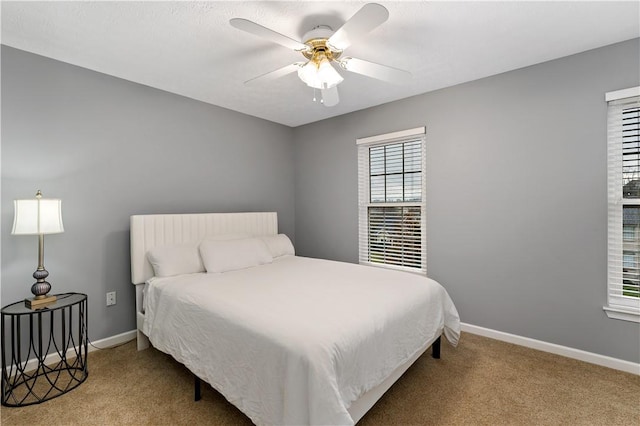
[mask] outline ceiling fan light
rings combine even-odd
[[[322,87],[319,88],[325,89],[334,87],[341,83],[344,79],[335,69],[330,63],[327,59],[323,59],[318,68],[318,77],[321,82]]]
[[[310,87],[321,88],[321,84],[318,78],[318,71],[316,66],[313,61],[309,61],[303,66],[298,69],[298,77],[306,84]]]
[[[321,60],[319,66],[313,61],[310,61],[298,69],[298,75],[301,80],[310,87],[318,89],[325,89],[334,87],[343,81],[343,77],[338,73],[330,63],[330,61],[326,59]]]

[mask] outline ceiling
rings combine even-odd
[[[387,21],[347,49],[349,56],[412,71],[413,78],[400,86],[341,71],[345,81],[339,85],[340,103],[331,109],[313,101],[313,90],[302,83],[294,73],[264,84],[244,85],[244,81],[302,59],[300,54],[231,27],[228,22],[233,17],[247,18],[297,40],[314,26],[322,24],[337,29],[367,2],[351,1],[275,2],[271,1],[173,2],[2,2],[1,42],[6,45],[293,127],[580,52],[640,36],[640,1],[616,2],[424,2],[381,1],[391,15]]]

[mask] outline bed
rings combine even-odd
[[[273,212],[259,213],[221,213],[174,215],[140,215],[131,217],[132,282],[136,285],[136,307],[139,351],[151,345],[185,365],[196,377],[196,390],[201,379],[210,384],[257,424],[355,424],[411,365],[433,344],[435,356],[439,356],[440,335],[456,346],[460,332],[458,314],[445,289],[433,280],[414,274],[352,264],[295,256],[289,240],[277,231],[277,214]],[[180,270],[158,269],[170,263],[161,263],[169,257],[191,256],[194,248],[199,249],[201,265],[195,265],[185,273]],[[233,263],[242,256],[249,258],[250,267]]]

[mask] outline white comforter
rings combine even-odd
[[[442,332],[453,345],[457,344],[460,329],[458,313],[444,288],[435,281],[413,274],[345,263],[291,256],[286,256],[269,264],[247,269],[219,274],[194,274],[148,280],[146,299],[146,317],[143,330],[156,348],[171,355],[198,376],[208,382],[257,424],[316,424],[333,425],[354,423],[347,410],[353,401],[383,381],[389,374]]]

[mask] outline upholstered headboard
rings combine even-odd
[[[247,212],[245,213],[217,213],[195,214],[141,215],[133,215],[130,219],[131,257],[131,276],[133,284],[140,284],[153,277],[153,269],[147,258],[147,252],[154,247],[178,244],[197,243],[210,236],[229,234],[238,234],[254,236],[277,234],[277,212]]]

